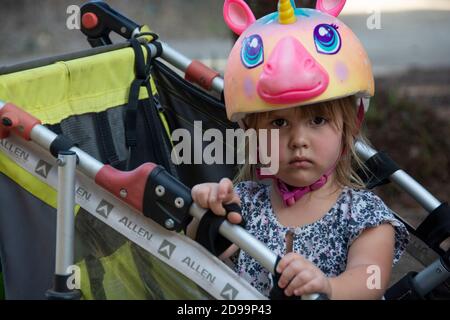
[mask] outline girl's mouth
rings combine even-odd
[[[289,164],[291,166],[297,168],[309,168],[314,164],[310,161],[305,159],[295,159],[297,160],[290,161]]]

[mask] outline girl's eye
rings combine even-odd
[[[241,58],[242,62],[246,68],[251,69],[256,67],[260,65],[264,62],[264,50],[262,38],[258,35],[253,35],[246,38],[243,42],[241,53]]]
[[[272,125],[276,127],[283,127],[287,126],[287,121],[284,119],[277,119],[273,121],[272,120]]]
[[[327,123],[327,119],[326,119],[322,117],[315,117],[315,118],[311,120],[311,124],[315,126],[319,126],[323,125]]]
[[[316,48],[319,53],[332,55],[337,53],[340,51],[342,43],[340,35],[338,31],[338,26],[334,25],[325,24],[321,24],[315,27],[314,34],[314,39]]]

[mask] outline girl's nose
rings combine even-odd
[[[291,127],[290,133],[289,146],[292,149],[308,148],[309,144],[308,143],[307,134],[305,128],[300,124]]]

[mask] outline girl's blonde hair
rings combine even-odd
[[[355,97],[353,96],[296,108],[299,116],[303,118],[313,118],[319,116],[328,119],[335,127],[342,132],[342,144],[345,151],[338,162],[335,172],[336,181],[342,187],[346,186],[357,189],[365,189],[365,184],[357,173],[358,168],[367,173],[368,170],[363,161],[357,154],[355,148],[355,143],[357,139],[363,142],[368,143],[364,136],[363,136],[359,127]],[[246,164],[242,165],[234,181],[236,183],[250,180],[257,181],[256,172],[256,165],[249,164],[246,160]],[[258,131],[258,123],[261,118],[267,117],[269,112],[248,115],[244,120],[248,129],[252,128]],[[341,114],[343,122],[343,128],[338,128],[338,121]]]

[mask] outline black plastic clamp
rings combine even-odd
[[[168,230],[179,232],[186,229],[187,225],[192,221],[192,216],[188,213],[193,202],[190,189],[173,177],[163,167],[159,166],[153,170],[148,179],[147,185],[144,196],[144,204],[143,211],[145,216],[153,220]]]

